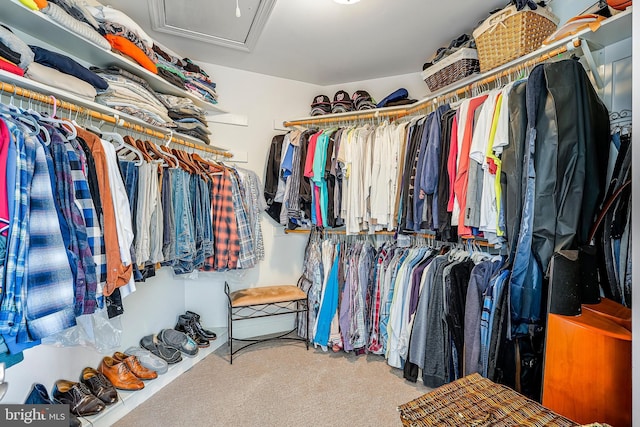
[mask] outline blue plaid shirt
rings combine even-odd
[[[96,291],[96,298],[99,308],[103,307],[102,285],[106,282],[107,272],[106,258],[104,242],[104,238],[94,204],[88,183],[86,174],[84,170],[86,162],[84,159],[84,152],[75,139],[66,142],[70,168],[75,190],[75,201],[80,208],[84,219],[88,245],[91,251],[96,267],[97,284]]]
[[[23,132],[23,127],[9,120],[5,120],[16,147],[16,169],[14,193],[14,203],[8,242],[6,261],[3,280],[3,296],[0,305],[0,333],[13,336],[17,335],[19,326],[23,322],[24,300],[24,290],[22,289],[24,278],[27,248],[29,243],[28,238],[28,230],[31,182],[34,172],[36,145],[35,141],[27,132]]]
[[[49,336],[76,325],[74,309],[74,285],[72,273],[60,229],[49,173],[49,169],[43,143],[36,141],[36,158],[30,196],[30,206],[28,228],[29,237],[26,270],[26,280],[23,292],[25,296],[26,314],[22,319],[18,332],[17,341],[24,342]]]
[[[51,137],[51,142],[48,147],[52,157],[52,172],[55,172],[54,192],[57,204],[67,224],[69,231],[69,240],[67,249],[73,253],[73,260],[76,271],[74,276],[75,296],[75,312],[76,316],[95,313],[96,305],[96,289],[97,285],[96,272],[96,265],[94,261],[88,244],[86,228],[84,218],[76,202],[74,181],[72,175],[68,150],[62,135],[53,126],[47,126]]]
[[[254,249],[254,244],[252,234],[252,228],[249,222],[245,206],[242,200],[237,171],[233,170],[229,175],[232,183],[232,195],[233,203],[237,224],[238,233],[240,244],[240,251],[238,263],[238,268],[244,269],[253,267],[256,263],[256,257]]]

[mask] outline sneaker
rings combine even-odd
[[[166,373],[168,369],[168,363],[163,359],[153,354],[149,351],[143,348],[139,347],[130,347],[124,351],[125,354],[135,356],[137,357],[140,364],[148,369],[155,371],[159,375]]]

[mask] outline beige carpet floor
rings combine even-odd
[[[389,367],[381,356],[325,353],[318,349],[311,348],[307,352],[301,343],[285,342],[274,342],[259,345],[235,355],[233,365],[229,365],[226,344],[193,367],[119,421],[115,427],[134,426],[138,427],[179,426],[197,427],[202,426],[264,427],[337,426],[362,427],[379,426],[402,426],[396,407],[429,391],[421,382],[413,384],[403,379],[401,370]]]

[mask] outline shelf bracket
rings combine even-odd
[[[596,85],[598,89],[602,89],[604,87],[604,83],[602,77],[599,72],[593,55],[587,40],[581,38],[581,46],[584,57],[593,76]]]

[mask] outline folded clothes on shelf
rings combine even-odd
[[[183,66],[187,64],[181,59],[167,52],[159,46],[158,45],[154,43],[153,45],[153,49],[156,54],[161,57],[166,61],[177,66],[182,68]]]
[[[13,63],[2,58],[0,58],[0,69],[16,75],[23,76],[24,74],[24,70]]]
[[[96,73],[99,73],[115,75],[119,75],[140,85],[148,92],[151,94],[167,108],[171,108],[171,105],[166,103],[163,98],[161,98],[159,93],[154,90],[146,80],[140,77],[120,68],[116,66],[111,66],[104,68],[94,67],[90,67],[90,70]]]
[[[408,98],[408,91],[404,88],[400,88],[388,95],[377,104],[377,107],[380,108],[387,107],[392,102],[403,100]]]
[[[92,101],[96,98],[97,92],[95,88],[90,84],[69,74],[63,73],[53,68],[35,62],[30,65],[25,74],[26,77],[32,80],[54,87],[61,89]]]
[[[168,82],[177,87],[185,91],[185,88],[184,80],[179,77],[167,69],[160,65],[157,66],[158,71],[158,75]]]
[[[147,56],[151,62],[157,62],[157,56],[152,47],[145,43],[143,41],[136,33],[123,25],[115,22],[105,20],[101,22],[101,27],[105,34],[109,34],[126,38],[142,51]]]
[[[50,2],[54,3],[64,10],[68,14],[72,17],[79,21],[87,24],[100,33],[100,25],[85,5],[83,1],[75,0],[47,0]],[[48,3],[45,0],[44,3]]]
[[[157,68],[154,62],[142,50],[129,40],[121,36],[110,34],[106,34],[105,37],[108,41],[113,49],[122,54],[132,59],[144,68],[157,75]]]
[[[72,32],[90,41],[104,50],[110,50],[110,45],[108,41],[103,38],[101,34],[88,24],[78,20],[71,16],[63,9],[54,3],[49,2],[45,7],[41,9],[41,12],[47,15],[50,19]]]
[[[26,43],[5,26],[0,25],[0,54],[5,60],[9,61],[24,70],[34,61],[34,54]]]
[[[151,124],[168,127],[173,125],[172,121],[168,114],[168,109],[159,99],[154,93],[150,92],[140,84],[121,75],[101,73],[99,75],[109,82],[109,91],[97,96],[95,101],[137,117]]]
[[[153,40],[136,22],[123,12],[110,6],[98,5],[100,6],[87,6],[87,10],[92,14],[97,21],[101,22],[110,21],[108,22],[118,23],[137,35],[140,40],[149,47],[151,48],[154,44]]]
[[[35,56],[34,60],[35,62],[55,69],[66,74],[69,74],[90,84],[99,91],[103,91],[109,88],[108,83],[98,75],[67,56],[59,53],[48,50],[38,46],[30,46]]]

